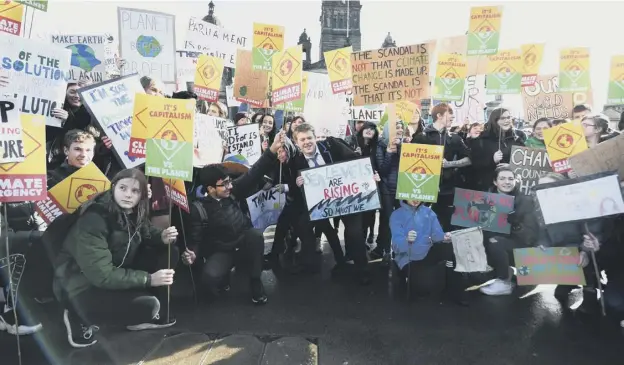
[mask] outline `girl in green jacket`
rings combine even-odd
[[[538,148],[545,149],[545,147],[543,132],[544,130],[552,127],[552,120],[549,118],[540,118],[534,123],[532,136],[528,138],[525,142],[525,147]]]

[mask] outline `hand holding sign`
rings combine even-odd
[[[276,154],[281,147],[283,146],[285,137],[285,131],[282,130],[276,135],[272,145],[271,144],[270,151],[275,154]]]
[[[178,235],[177,229],[174,227],[169,227],[162,231],[161,236],[162,240],[165,244],[169,244],[173,243],[176,239]]]
[[[59,108],[55,108],[53,109],[52,110],[52,116],[63,121],[63,124],[68,118],[68,113],[66,110]]]
[[[503,152],[500,150],[499,150],[493,155],[493,159],[496,164],[498,164],[503,158]]]

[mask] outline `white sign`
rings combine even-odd
[[[175,15],[138,9],[118,8],[119,41],[120,47],[120,57],[127,62],[124,68],[124,74],[137,73],[142,76],[148,76],[167,84],[175,84],[176,80]]]
[[[307,208],[312,221],[373,210],[380,209],[380,202],[370,158],[366,157],[354,160],[308,169],[301,171],[301,175],[304,179],[304,189]]]
[[[206,115],[200,113],[196,113],[194,123],[194,161],[193,165],[196,167],[202,167],[210,164],[222,162],[223,154],[223,139],[217,126],[218,124],[217,119],[227,121],[227,120]],[[223,128],[226,135],[227,133],[227,129]]]
[[[338,94],[333,94],[328,74],[308,72],[308,91],[305,98],[304,111],[305,116],[309,123],[315,127],[316,136],[331,136],[341,138],[345,138],[346,128],[350,115],[350,110],[349,103],[344,93]]]
[[[227,144],[229,148],[229,153],[242,156],[246,160],[249,165],[253,165],[261,156],[262,153],[261,148],[261,144],[258,124],[247,124],[249,125],[237,126],[228,128]]]
[[[184,49],[198,51],[214,57],[223,58],[225,67],[235,68],[236,55],[238,48],[247,49],[251,47],[248,37],[232,31],[209,23],[196,18],[191,17],[188,24],[185,42],[184,43]]]
[[[360,106],[354,106],[354,102],[353,97],[351,92],[345,92],[345,97],[350,107],[350,120],[355,120],[368,121],[376,123],[379,123],[386,109],[385,104],[381,104]]]
[[[1,68],[10,81],[8,86],[3,88],[2,93],[16,97],[20,112],[27,114],[42,115],[46,117],[46,124],[51,126],[60,127],[62,121],[51,116],[52,109],[61,108],[65,98],[67,81],[66,83],[65,76],[69,70],[71,52],[61,47],[3,33],[0,33],[0,58],[2,62]]]
[[[0,98],[0,163],[19,162],[24,161],[25,157],[22,134],[21,116],[15,99],[6,99]]]
[[[451,238],[456,259],[456,263],[455,272],[487,272],[487,259],[485,249],[483,243],[483,234],[480,227],[473,227],[465,229],[451,232]]]
[[[537,197],[543,216],[545,224],[550,224],[589,219],[624,213],[624,204],[617,174],[580,182],[571,181],[564,185],[557,184],[552,187],[535,187]]]
[[[177,50],[177,74],[178,90],[187,90],[186,83],[189,82],[194,83],[195,72],[196,72],[198,58],[202,53],[198,51],[188,50]]]
[[[88,86],[79,90],[80,97],[85,106],[90,113],[97,121],[106,134],[112,141],[114,150],[118,158],[125,168],[132,168],[140,165],[146,162],[144,158],[129,157],[128,153],[130,142],[135,93],[144,93],[144,89],[140,83],[138,74],[127,76]]]
[[[55,34],[50,36],[51,42],[70,50],[71,54],[71,67],[69,72],[66,76],[67,81],[76,83],[81,80],[88,80],[95,84],[105,80],[106,68],[106,47],[112,43],[113,39],[104,35],[73,35]]]
[[[241,102],[237,100],[234,96],[234,89],[233,85],[229,85],[231,86],[226,86],[227,106],[230,107],[239,107],[241,104]]]
[[[275,187],[268,190],[262,190],[247,198],[247,202],[252,222],[254,228],[264,231],[268,227],[276,224],[286,202],[286,198],[284,193],[279,193]]]
[[[460,125],[467,120],[471,123],[478,122],[485,122],[485,114],[484,112],[486,100],[485,75],[471,75],[466,77],[465,87],[462,101],[453,101],[449,103],[453,110],[456,122]],[[434,106],[441,102],[436,100],[433,104]]]

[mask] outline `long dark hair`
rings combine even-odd
[[[266,115],[263,115],[259,122],[259,128],[261,132],[261,134],[264,134],[264,128],[263,126],[265,119],[269,118],[269,117],[273,119],[273,125],[271,131],[268,133],[267,138],[268,136],[269,145],[271,145],[273,141],[276,134],[276,127],[275,118],[273,115],[269,114],[264,114]]]
[[[250,122],[253,123],[260,123],[262,118],[264,115],[264,113],[260,112],[255,112],[250,119]],[[259,120],[255,120],[259,117],[261,118]]]
[[[490,114],[487,123],[485,124],[483,134],[488,135],[499,137],[501,132],[500,125],[499,127],[498,122],[501,118],[504,113],[509,112],[509,110],[501,107],[493,110]]]
[[[367,121],[363,125],[357,133],[356,136],[357,144],[362,150],[362,155],[369,155],[372,151],[376,151],[376,149],[379,137],[379,132],[375,123]],[[374,134],[370,141],[368,145],[366,145],[364,140],[363,133],[365,129],[372,129],[374,132]],[[367,150],[368,154],[364,151]]]
[[[149,221],[149,210],[148,187],[148,183],[144,173],[137,169],[124,169],[115,175],[111,182],[111,187],[110,191],[112,201],[109,207],[109,212],[110,212],[116,215],[121,219],[124,215],[122,210],[114,199],[114,190],[118,182],[123,179],[133,179],[138,182],[141,193],[140,199],[137,205],[134,209],[137,217],[136,225],[137,229],[146,225]],[[124,225],[123,219],[121,224]]]

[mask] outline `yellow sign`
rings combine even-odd
[[[253,25],[253,48],[259,48],[269,50],[281,51],[284,46],[284,27],[282,26],[265,24],[255,23]]]
[[[437,100],[460,101],[464,99],[465,80],[467,76],[468,68],[466,57],[460,54],[450,54],[439,54],[436,69],[436,76],[434,82],[434,87],[433,98]]]
[[[203,54],[198,58],[194,81],[194,90],[199,99],[211,102],[217,102],[219,99],[219,95],[224,67],[224,60],[221,58],[210,56]]]
[[[540,67],[542,62],[544,49],[544,44],[529,44],[521,46],[523,66],[523,71],[524,75],[535,75],[539,74]]]
[[[607,104],[611,104],[620,105],[624,104],[624,55],[618,55],[613,57],[612,55],[608,91]]]
[[[145,94],[140,94],[136,93],[134,100],[134,104],[131,130],[130,147],[128,151],[128,156],[132,157],[145,158],[145,141],[147,137],[148,109],[148,102],[151,98],[155,98],[159,97]]]
[[[272,59],[272,102],[274,106],[290,101],[301,99],[302,89],[302,49],[300,45],[286,49],[285,51],[276,53]]]
[[[492,55],[498,52],[501,25],[502,11],[502,7],[492,6],[487,6],[483,7],[471,7],[467,47],[467,56],[486,55]]]
[[[48,224],[64,213],[73,213],[78,207],[98,194],[110,189],[110,182],[94,163],[91,163],[66,178],[48,191],[48,199],[37,203],[36,210],[42,218]]]
[[[417,104],[406,100],[402,100],[394,104],[395,106],[395,110],[397,118],[402,121],[405,126],[412,122],[414,115],[419,109]]]
[[[486,94],[518,94],[521,92],[522,70],[522,60],[520,51],[515,49],[503,50],[496,54],[488,57],[487,80]]]
[[[183,180],[177,179],[163,179],[163,180],[167,194],[176,205],[188,213],[190,213],[187,195],[186,192],[186,188]]]
[[[344,48],[324,52],[324,55],[331,84],[333,94],[338,94],[351,90],[352,86],[352,72],[351,59],[352,47],[346,47]]]
[[[0,1],[0,32],[3,32],[18,36],[20,35],[24,10],[24,6],[18,3],[14,2],[9,2],[5,1]]]
[[[559,92],[582,92],[590,89],[590,59],[589,48],[578,47],[580,48],[572,48],[560,50],[559,88]]]
[[[438,196],[440,177],[442,167],[444,147],[442,146],[414,144],[409,143],[401,146],[396,196],[397,199],[416,200],[427,202],[436,202]]]
[[[573,122],[566,123],[544,130],[544,140],[551,164],[554,172],[561,173],[568,172],[571,168],[568,158],[588,149],[587,143],[584,134],[583,128],[578,120]]]
[[[172,140],[192,143],[194,134],[193,125],[195,110],[195,99],[174,99],[158,97],[149,99],[148,108],[149,123],[147,125],[147,138]]]

